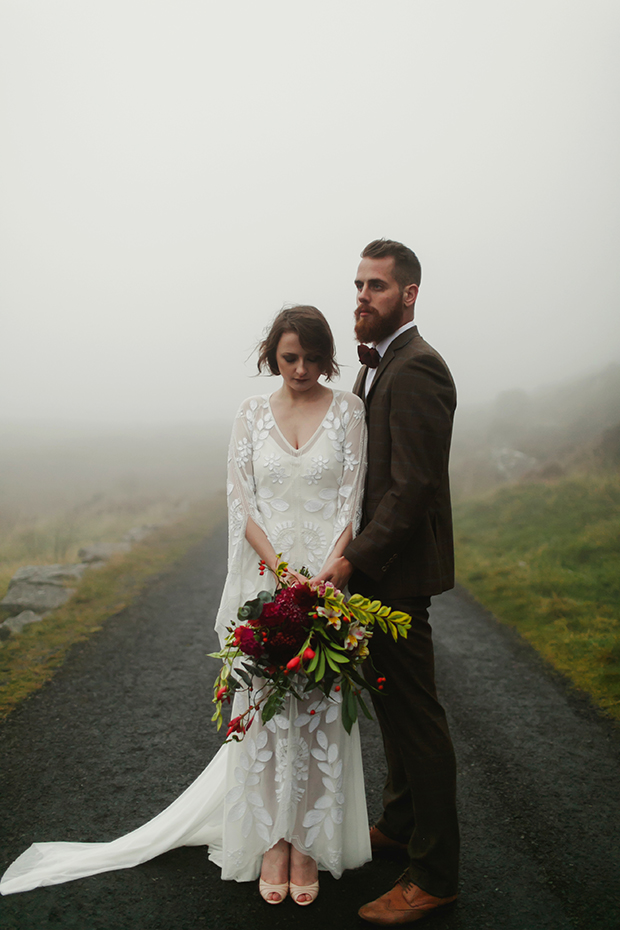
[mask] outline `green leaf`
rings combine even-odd
[[[351,732],[354,721],[350,717],[347,706],[343,702],[342,713],[342,722],[345,729],[348,734],[352,733]]]
[[[264,677],[264,670],[263,670],[256,666],[247,662],[243,662],[243,667],[250,675],[260,677]]]
[[[313,658],[308,665],[306,671],[310,673],[317,667],[319,660],[319,652],[318,647],[316,651],[315,649],[315,654]]]
[[[350,734],[353,723],[357,720],[357,703],[350,685],[344,688],[343,701],[343,724],[348,733]],[[349,723],[348,727],[345,721],[345,713]]]
[[[349,667],[346,671],[346,675],[362,687],[368,689],[370,687],[367,681],[359,674],[355,668]]]
[[[395,623],[407,623],[407,621],[410,626],[411,619],[410,615],[409,615],[404,612],[400,611],[392,611],[390,615],[390,619]]]
[[[258,619],[262,611],[264,604],[273,601],[274,597],[273,593],[266,591],[261,591],[255,598],[246,602],[243,606],[239,608],[237,615],[238,619],[244,621]]]
[[[276,692],[273,692],[267,699],[263,705],[261,718],[264,724],[267,722],[276,714],[284,699],[284,695],[280,695]]]
[[[339,671],[339,667],[336,661],[334,661],[333,654],[329,649],[325,649],[324,654],[328,665],[332,670],[337,672]]]
[[[325,673],[325,662],[326,662],[324,649],[320,648],[320,658],[316,669],[314,675],[316,681],[320,682],[323,677]]]
[[[363,712],[367,719],[372,720],[373,718],[371,713],[360,693],[357,696],[357,700]]]
[[[237,667],[235,670],[236,673],[243,681],[248,687],[252,687],[252,680],[251,676],[247,674],[247,673],[244,669]]]
[[[328,651],[331,658],[334,662],[341,664],[348,664],[350,659],[346,656],[333,651],[333,645]]]

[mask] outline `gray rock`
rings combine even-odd
[[[0,628],[8,630],[12,633],[16,634],[21,633],[24,626],[32,623],[39,622],[43,619],[42,615],[36,613],[31,610],[24,610],[19,614],[4,621],[4,623],[0,624]]]
[[[78,581],[88,566],[82,563],[65,565],[24,566],[17,570],[10,583],[52,584],[62,587],[64,582],[68,580]]]
[[[11,610],[43,612],[56,609],[65,603],[75,592],[75,588],[64,588],[55,583],[34,583],[11,580],[7,593],[0,603],[0,607]]]
[[[131,547],[130,542],[121,542],[119,543],[97,543],[81,548],[78,552],[78,556],[83,563],[88,563],[104,561],[108,559],[112,556],[119,553],[126,553],[130,551]]]

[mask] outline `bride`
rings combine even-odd
[[[296,904],[309,905],[318,895],[318,869],[328,870],[335,878],[371,859],[358,726],[348,736],[342,724],[340,694],[335,686],[328,698],[316,690],[300,701],[289,695],[279,713],[265,725],[257,715],[241,741],[225,743],[201,775],[176,801],[147,824],[110,843],[35,843],[10,866],[0,882],[0,892],[7,894],[135,865],[182,845],[208,845],[210,859],[222,868],[222,878],[248,882],[260,876],[260,893],[269,904],[281,903],[289,891]],[[353,394],[329,389],[318,381],[323,374],[328,381],[337,373],[332,333],[323,315],[315,307],[299,306],[279,312],[259,349],[258,368],[282,377],[282,386],[272,394],[251,397],[242,403],[234,422],[229,451],[228,485],[229,545],[228,573],[215,625],[222,644],[241,604],[269,584],[259,573],[259,560],[274,568],[281,553],[294,575],[303,566],[316,576],[327,560],[343,552],[359,524],[365,472],[365,422],[363,402]],[[242,694],[234,699],[233,716],[244,711]]]

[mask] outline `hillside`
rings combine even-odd
[[[614,364],[595,374],[529,393],[522,391],[503,392],[489,405],[457,411],[451,470],[455,500],[461,500],[494,487],[524,478],[531,480],[551,478],[582,471],[594,471],[620,467],[620,365]]]

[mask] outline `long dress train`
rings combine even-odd
[[[131,867],[181,845],[208,845],[210,859],[222,868],[222,878],[244,881],[258,877],[263,854],[282,837],[317,860],[319,867],[339,878],[344,869],[358,867],[371,858],[358,726],[348,736],[342,724],[339,692],[327,697],[315,690],[300,702],[288,697],[279,714],[265,725],[256,717],[242,741],[224,744],[204,771],[169,807],[143,826],[109,843],[35,843],[8,868],[0,883],[0,892],[7,894],[58,883],[106,871]],[[252,518],[266,533],[275,548],[295,569],[305,565],[312,574],[319,570],[346,526],[359,526],[364,475],[365,429],[363,403],[352,394],[335,391],[328,413],[311,439],[299,451],[291,446],[277,427],[267,395],[247,399],[241,406],[234,424],[229,453],[228,492],[229,524],[229,570],[215,626],[222,642],[241,603],[267,585],[258,572],[258,557],[245,538],[247,519]]]

